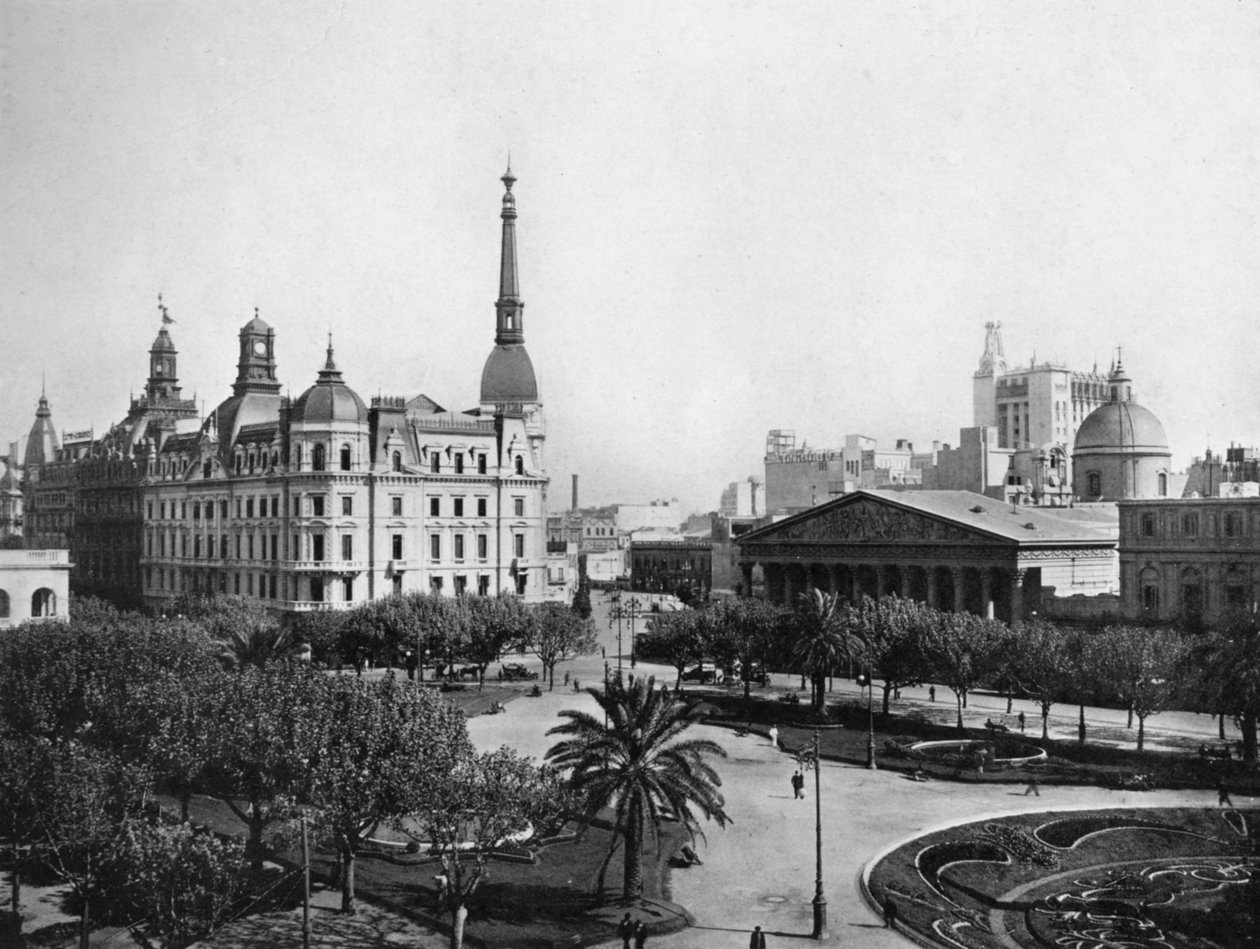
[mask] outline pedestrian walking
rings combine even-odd
[[[776,725],[772,725],[769,730],[769,737],[772,747],[777,749],[779,745],[778,741],[779,737],[779,733]]]
[[[791,778],[791,783],[793,790],[795,799],[799,799],[804,797],[804,777],[798,769]]]
[[[898,911],[891,895],[886,895],[883,901],[882,906],[885,923],[886,928],[895,928]]]
[[[1218,783],[1218,806],[1222,806],[1234,807],[1227,787],[1223,781]]]
[[[930,701],[934,703],[936,700],[936,690],[934,685],[929,686],[929,697]]]
[[[647,927],[643,921],[639,920],[635,925],[634,930],[634,945],[635,949],[644,949],[648,933]]]
[[[1038,797],[1040,796],[1039,787],[1036,775],[1029,775],[1028,780],[1028,784],[1024,796],[1027,796],[1031,793]]]
[[[1022,735],[1025,730],[1025,726],[1026,722],[1025,713],[1022,711],[1018,714],[1017,719],[1021,733]]]
[[[765,935],[760,926],[756,926],[750,935],[749,945],[749,949],[766,949],[766,940]]]
[[[412,651],[408,650],[405,654],[405,664],[407,676],[410,681],[416,679],[416,671],[418,666],[418,662],[416,656]]]
[[[635,929],[634,923],[629,912],[627,911],[618,925],[617,932],[623,943],[623,949],[630,949]]]

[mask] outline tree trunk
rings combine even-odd
[[[189,823],[190,819],[190,809],[191,791],[186,790],[180,795],[181,817],[181,823]]]
[[[1048,719],[1049,707],[1043,705],[1042,710],[1042,741],[1048,741]]]
[[[555,669],[555,664],[549,664],[546,666],[547,676],[549,683],[549,687],[548,691],[554,691]]]
[[[450,945],[451,949],[462,949],[465,924],[468,913],[466,905],[462,900],[452,915],[452,926],[450,940]]]
[[[1225,713],[1221,712],[1218,716],[1218,733],[1219,739],[1223,741],[1226,739],[1225,726]]]
[[[886,719],[890,712],[890,697],[892,690],[892,684],[886,679],[883,684],[882,707],[882,712]]]
[[[342,845],[342,888],[341,913],[345,915],[356,915],[357,911],[355,896],[355,879],[356,857],[353,849],[347,845]]]
[[[1128,715],[1126,728],[1131,729],[1133,725],[1133,719],[1134,715],[1133,706],[1131,705],[1127,709]]]
[[[1085,707],[1083,701],[1079,706],[1078,741],[1081,745],[1086,742],[1086,734]]]
[[[963,707],[963,696],[961,692],[956,692],[957,716],[957,728],[961,730],[964,729],[963,717],[962,713]]]
[[[79,949],[89,949],[90,924],[89,923],[89,898],[85,888],[80,889],[80,895],[82,899],[80,920],[79,920],[78,943]]]
[[[1138,715],[1138,722],[1137,749],[1139,752],[1143,751],[1144,739],[1144,729],[1145,715]]]
[[[633,814],[625,831],[625,847],[623,869],[623,900],[627,902],[638,899],[642,890],[641,863],[643,829],[637,826]]]
[[[15,846],[12,858],[13,862],[10,880],[11,892],[11,907],[14,920],[14,932],[20,934],[21,930],[20,897],[21,880],[20,875],[20,856],[17,848]]]
[[[1242,734],[1243,760],[1248,763],[1255,764],[1257,760],[1257,716],[1255,712],[1247,712],[1242,715],[1239,723]]]

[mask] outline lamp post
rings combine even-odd
[[[875,757],[875,745],[873,729],[873,682],[869,670],[859,673],[856,680],[860,687],[866,687],[868,696],[868,734],[866,767],[870,770],[877,770],[877,765]]]
[[[629,604],[631,643],[631,669],[636,668],[637,661],[636,652],[635,629],[635,620],[638,609],[641,604],[637,598],[631,597]]]
[[[619,593],[614,599],[614,604],[610,614],[609,627],[612,627],[613,618],[616,618],[617,628],[617,658],[618,674],[620,675],[622,668],[622,631],[621,627],[622,611],[620,600],[622,600]]]
[[[819,748],[820,735],[819,730],[814,729],[812,748],[800,754],[801,766],[807,770],[812,767],[815,774],[816,866],[815,894],[812,901],[813,911],[813,924],[812,939],[821,940],[826,939],[827,903],[823,891],[823,875],[820,768],[821,762]]]

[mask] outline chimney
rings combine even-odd
[[[578,479],[578,475],[576,473],[572,475],[572,498],[571,509],[577,510],[579,506]]]

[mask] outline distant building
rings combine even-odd
[[[697,598],[707,597],[712,587],[712,545],[708,538],[661,539],[633,540],[630,547],[631,571],[631,586],[635,591],[673,593],[686,589]]]
[[[618,534],[616,515],[611,508],[571,510],[559,515],[549,515],[547,523],[548,543],[573,543],[580,554],[603,552],[618,548],[621,542]]]
[[[765,515],[765,486],[753,476],[744,481],[732,482],[721,494],[718,513],[725,517],[760,517]]]
[[[1195,499],[1147,499],[1120,501],[1120,588],[1124,614],[1133,618],[1215,625],[1237,614],[1254,618],[1260,605],[1260,497],[1215,497]]]
[[[1072,451],[1073,473],[1073,492],[1076,498],[1086,501],[1165,497],[1172,496],[1171,454],[1163,426],[1153,413],[1137,403],[1133,396],[1131,379],[1118,361],[1107,380],[1107,401],[1092,411],[1078,429]]]
[[[1207,449],[1203,458],[1195,458],[1186,474],[1186,480],[1181,493],[1181,497],[1215,497],[1248,496],[1260,489],[1260,449],[1230,446],[1223,455]]]
[[[52,549],[0,549],[0,628],[12,627],[28,621],[63,620],[69,618],[69,576],[71,567],[68,551]]]
[[[765,459],[765,512],[773,516],[785,516],[803,511],[836,497],[861,489],[871,490],[882,487],[919,485],[921,481],[921,466],[931,460],[931,454],[915,453],[912,442],[899,438],[892,448],[880,448],[875,439],[858,434],[846,435],[843,448],[795,448],[795,432],[781,429],[768,432]]]
[[[21,487],[22,481],[22,470],[19,458],[18,445],[15,441],[11,446],[8,456],[0,460],[0,544],[18,542],[22,539],[24,523],[24,511]]]
[[[677,498],[666,500],[654,500],[644,504],[630,504],[624,503],[612,505],[618,532],[624,534],[640,531],[656,531],[677,532],[684,520],[680,503]]]

